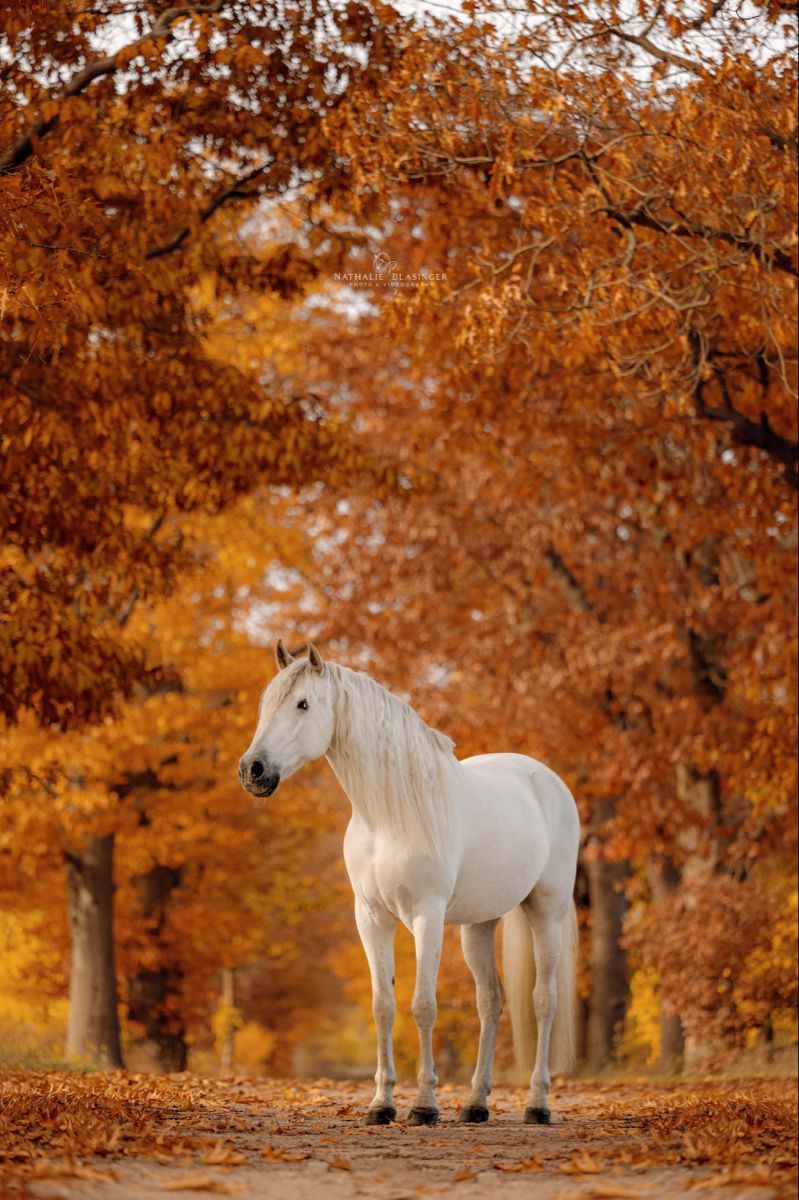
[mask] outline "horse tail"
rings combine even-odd
[[[518,905],[505,915],[502,922],[502,958],[504,989],[511,1022],[515,1063],[519,1074],[530,1075],[535,1062],[537,1029],[533,1004],[533,992],[536,976],[531,929],[528,917]]]
[[[578,921],[576,907],[572,899],[563,924],[561,952],[557,970],[557,1004],[552,1033],[550,1055],[550,1070],[557,1074],[567,1074],[575,1067],[576,1053],[578,1005],[577,984],[577,969],[579,945]]]
[[[529,1076],[535,1064],[537,1037],[537,1027],[533,1001],[536,973],[531,927],[525,912],[518,905],[503,917],[502,959],[505,991],[511,1021],[515,1061],[519,1072]],[[577,1005],[576,972],[578,945],[578,927],[575,904],[571,902],[563,924],[563,936],[556,976],[557,986],[557,1003],[550,1044],[550,1071],[559,1074],[565,1074],[573,1067],[575,1058]]]

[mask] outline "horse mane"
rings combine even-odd
[[[427,853],[440,854],[446,846],[452,818],[452,802],[448,774],[457,761],[453,755],[454,743],[448,736],[427,725],[408,703],[388,691],[368,675],[328,662],[335,698],[336,723],[328,757],[353,806],[371,828],[388,827],[398,841]]]

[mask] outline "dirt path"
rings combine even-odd
[[[699,1188],[723,1199],[776,1200],[796,1192],[790,1181],[795,1168],[795,1086],[787,1080],[664,1086],[629,1083],[602,1086],[568,1083],[554,1092],[555,1121],[548,1129],[521,1124],[524,1093],[504,1086],[494,1090],[492,1120],[483,1126],[459,1126],[455,1118],[466,1097],[466,1088],[441,1088],[442,1120],[436,1127],[364,1127],[361,1116],[371,1094],[367,1085],[330,1082],[220,1081],[194,1077],[92,1076],[16,1072],[0,1078],[0,1135],[8,1132],[7,1115],[14,1119],[14,1096],[31,1081],[25,1103],[16,1106],[19,1140],[5,1156],[7,1195],[36,1197],[40,1200],[147,1200],[173,1192],[189,1197],[228,1193],[244,1200],[344,1200],[349,1197],[401,1200],[420,1197],[535,1197],[541,1200],[608,1200],[638,1197],[675,1200]],[[398,1088],[400,1119],[410,1106],[412,1089]]]

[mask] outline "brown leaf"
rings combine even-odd
[[[495,1163],[495,1169],[505,1172],[512,1173],[532,1172],[540,1170],[543,1165],[543,1161],[537,1156],[511,1163]]]
[[[570,1163],[560,1167],[560,1173],[567,1174],[598,1174],[602,1172],[604,1168],[601,1164],[587,1152],[583,1151],[580,1155],[574,1155]]]
[[[288,1151],[278,1147],[268,1146],[261,1149],[261,1157],[268,1161],[297,1162],[305,1160],[313,1156],[308,1152],[296,1151]]]
[[[597,1183],[588,1192],[582,1194],[591,1197],[591,1200],[635,1200],[647,1194],[642,1191],[619,1184],[609,1183]]]
[[[742,1185],[746,1186],[759,1187],[767,1186],[773,1182],[773,1177],[767,1169],[756,1169],[751,1171],[739,1170],[718,1174],[695,1181],[690,1184],[690,1190],[701,1190]]]
[[[237,1165],[245,1162],[245,1156],[239,1153],[234,1152],[231,1146],[225,1145],[224,1140],[220,1139],[209,1148],[202,1154],[202,1161],[207,1165]]]
[[[99,1171],[89,1166],[66,1161],[62,1163],[45,1161],[40,1161],[34,1165],[33,1176],[39,1179],[75,1178],[91,1181],[105,1181],[116,1180],[117,1176],[113,1171]]]

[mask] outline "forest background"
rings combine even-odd
[[[777,2],[511,2],[388,6],[371,0],[223,0],[172,7],[136,0],[39,1],[5,9],[0,37],[0,376],[1,799],[0,804],[0,1057],[3,1061],[310,1074],[371,1072],[368,982],[340,852],[348,805],[324,764],[306,770],[260,810],[239,788],[234,768],[249,740],[276,635],[373,674],[457,740],[459,755],[506,749],[543,758],[570,783],[581,809],[581,1056],[586,1071],[627,1064],[661,1070],[773,1059],[796,1042],[796,5]],[[470,980],[449,937],[439,989],[438,1060],[450,1077],[468,1072],[478,1031]],[[413,1064],[411,944],[400,944],[398,1050],[403,1071]]]

